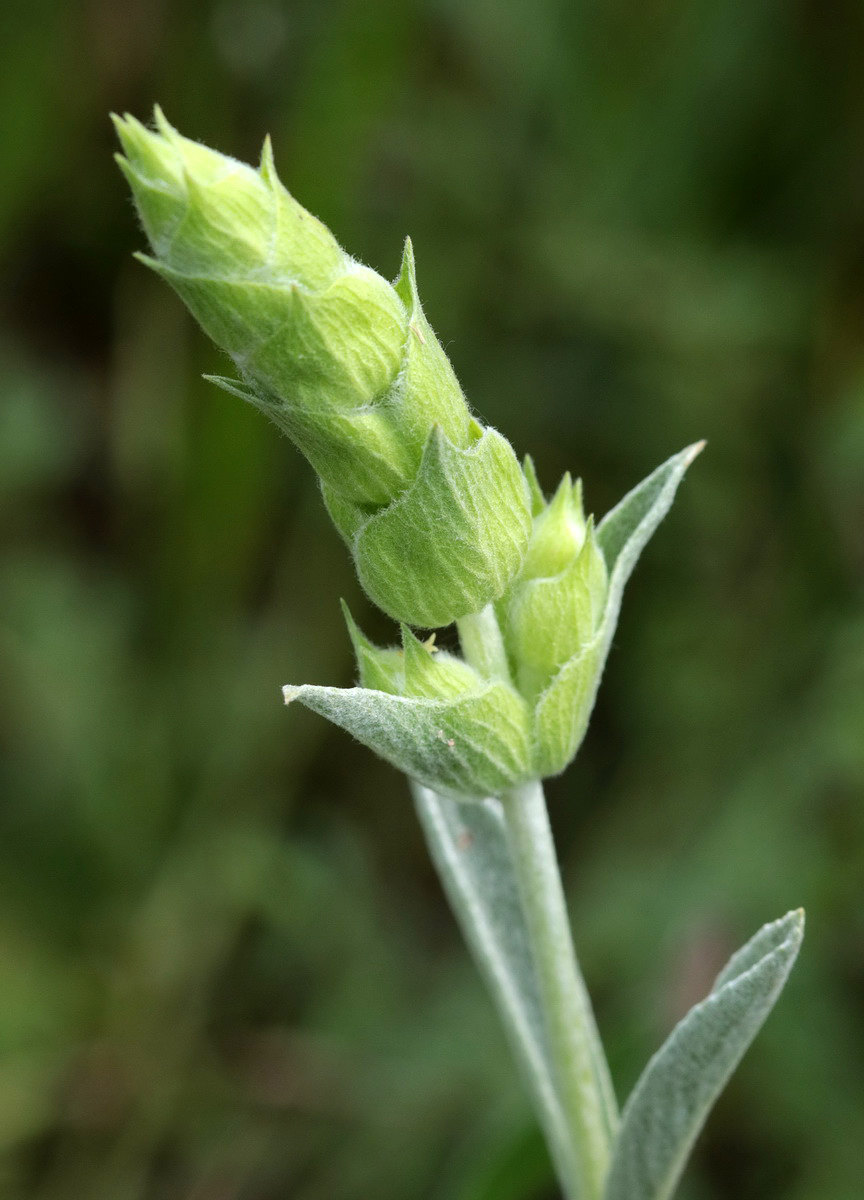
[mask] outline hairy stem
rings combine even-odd
[[[443,796],[413,781],[411,786],[430,852],[448,899],[477,966],[485,980],[532,1099],[566,1200],[580,1200],[578,1159],[550,1059],[528,937],[512,867],[501,803],[493,798],[470,803]]]
[[[518,787],[502,798],[507,836],[528,931],[542,1007],[550,1057],[554,1067],[559,1094],[574,1142],[579,1176],[577,1194],[585,1200],[599,1200],[609,1164],[611,1143],[618,1121],[613,1090],[587,991],[577,963],[542,785],[537,781]]]
[[[466,615],[456,622],[464,657],[484,678],[511,682],[511,674],[503,638],[494,607],[491,603],[478,613]]]
[[[618,1120],[615,1097],[590,1002],[576,958],[542,784],[533,780],[500,798],[503,833],[524,923],[527,948],[533,969],[546,1053],[561,1117],[565,1123],[567,1144],[561,1146],[560,1125],[549,1139],[566,1194],[572,1200],[600,1200]],[[492,604],[478,613],[461,618],[457,625],[465,659],[487,678],[512,681],[502,633]],[[543,1114],[548,1137],[550,1133],[549,1111]]]

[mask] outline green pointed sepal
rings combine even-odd
[[[395,619],[420,628],[440,628],[469,613],[477,612],[500,597],[519,568],[530,532],[531,520],[528,491],[521,469],[509,443],[495,429],[477,427],[469,449],[458,449],[437,426],[431,431],[416,478],[392,504],[368,517],[325,487],[324,493],[330,514],[349,542],[362,585],[374,603]]]
[[[624,588],[642,551],[670,507],[683,476],[705,444],[696,443],[669,459],[622,499],[597,527],[596,542],[603,555],[608,573],[608,587],[604,610],[595,636],[564,664],[535,703],[533,715],[536,775],[543,777],[560,773],[574,757],[585,734],[604,666],[617,625]]]
[[[472,440],[472,421],[461,389],[452,366],[425,316],[418,293],[415,262],[411,238],[405,238],[400,274],[394,283],[394,290],[402,302],[408,315],[407,334],[400,371],[388,401],[398,412],[399,425],[412,440],[424,444],[431,426],[438,425],[445,436],[456,446],[468,447]]]

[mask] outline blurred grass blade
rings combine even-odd
[[[547,1053],[542,1014],[528,936],[507,841],[500,803],[490,798],[476,803],[452,801],[416,783],[411,783],[417,808],[431,853],[447,895],[468,944],[492,994],[512,1048],[530,1091],[561,1179],[571,1178],[572,1142]]]
[[[605,1200],[667,1200],[673,1193],[694,1142],[712,1106],[777,1000],[798,954],[804,930],[804,911],[798,910],[763,928],[732,959],[718,978],[710,995],[680,1022],[659,1052],[652,1058],[627,1103],[605,1193]]]

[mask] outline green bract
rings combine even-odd
[[[499,598],[520,566],[531,523],[527,488],[509,443],[493,430],[483,430],[471,416],[451,366],[424,315],[417,292],[412,248],[406,241],[401,271],[394,285],[346,254],[324,225],[300,206],[278,180],[268,142],[257,170],[182,137],[156,109],[154,132],[128,116],[115,122],[126,155],[117,158],[129,182],[155,257],[140,257],[172,285],[214,341],[231,356],[240,378],[213,380],[261,409],[291,437],[319,474],[329,512],[354,553],[360,578],[372,599],[392,617],[423,627],[442,626]]]
[[[468,799],[498,794],[532,775],[532,757],[529,709],[516,691],[506,683],[486,680],[462,659],[442,651],[435,651],[432,641],[421,643],[403,624],[401,649],[379,649],[363,636],[345,611],[357,659],[361,687],[346,689],[313,686],[285,687],[285,703],[296,699],[343,728],[410,777],[438,791]]]
[[[580,486],[566,477],[548,506],[540,493],[529,463],[527,473],[535,514],[533,532],[520,574],[499,606],[513,683],[480,671],[462,659],[421,642],[403,625],[401,648],[379,649],[363,636],[345,610],[357,661],[361,687],[346,689],[313,686],[285,687],[286,703],[296,699],[343,728],[415,780],[437,791],[473,799],[499,795],[528,781],[559,773],[571,762],[584,736],[617,620],[623,588],[645,544],[669,508],[681,479],[701,446],[691,447],[674,456],[632,491],[603,519],[596,532],[582,514]]]
[[[349,535],[361,583],[385,611],[396,612],[412,624],[431,629],[449,624],[455,617],[478,611],[505,589],[513,573],[518,569],[530,523],[525,490],[517,460],[505,439],[496,430],[474,426],[474,440],[466,449],[456,448],[437,427],[431,434],[414,483],[389,506],[366,519]],[[324,492],[333,513],[329,492]]]

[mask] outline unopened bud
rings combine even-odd
[[[607,568],[596,540],[592,519],[584,520],[580,480],[574,484],[566,474],[551,502],[535,516],[533,530],[521,570],[502,605],[508,650],[514,662],[519,689],[529,702],[535,702],[561,668],[590,643],[598,631],[605,609],[607,590]]]
[[[455,375],[419,304],[411,245],[406,243],[401,272],[394,286],[344,253],[327,228],[294,200],[277,178],[268,142],[258,171],[180,136],[157,110],[155,131],[128,117],[115,120],[126,157],[119,156],[156,258],[143,259],[170,282],[214,341],[232,357],[241,378],[215,381],[259,407],[289,434],[320,475],[329,512],[353,551],[361,580],[374,601],[395,618],[426,627],[442,626],[499,598],[519,567],[531,525],[527,487],[509,444],[493,430],[484,430],[472,419]],[[400,577],[398,564],[411,565],[413,580]]]

